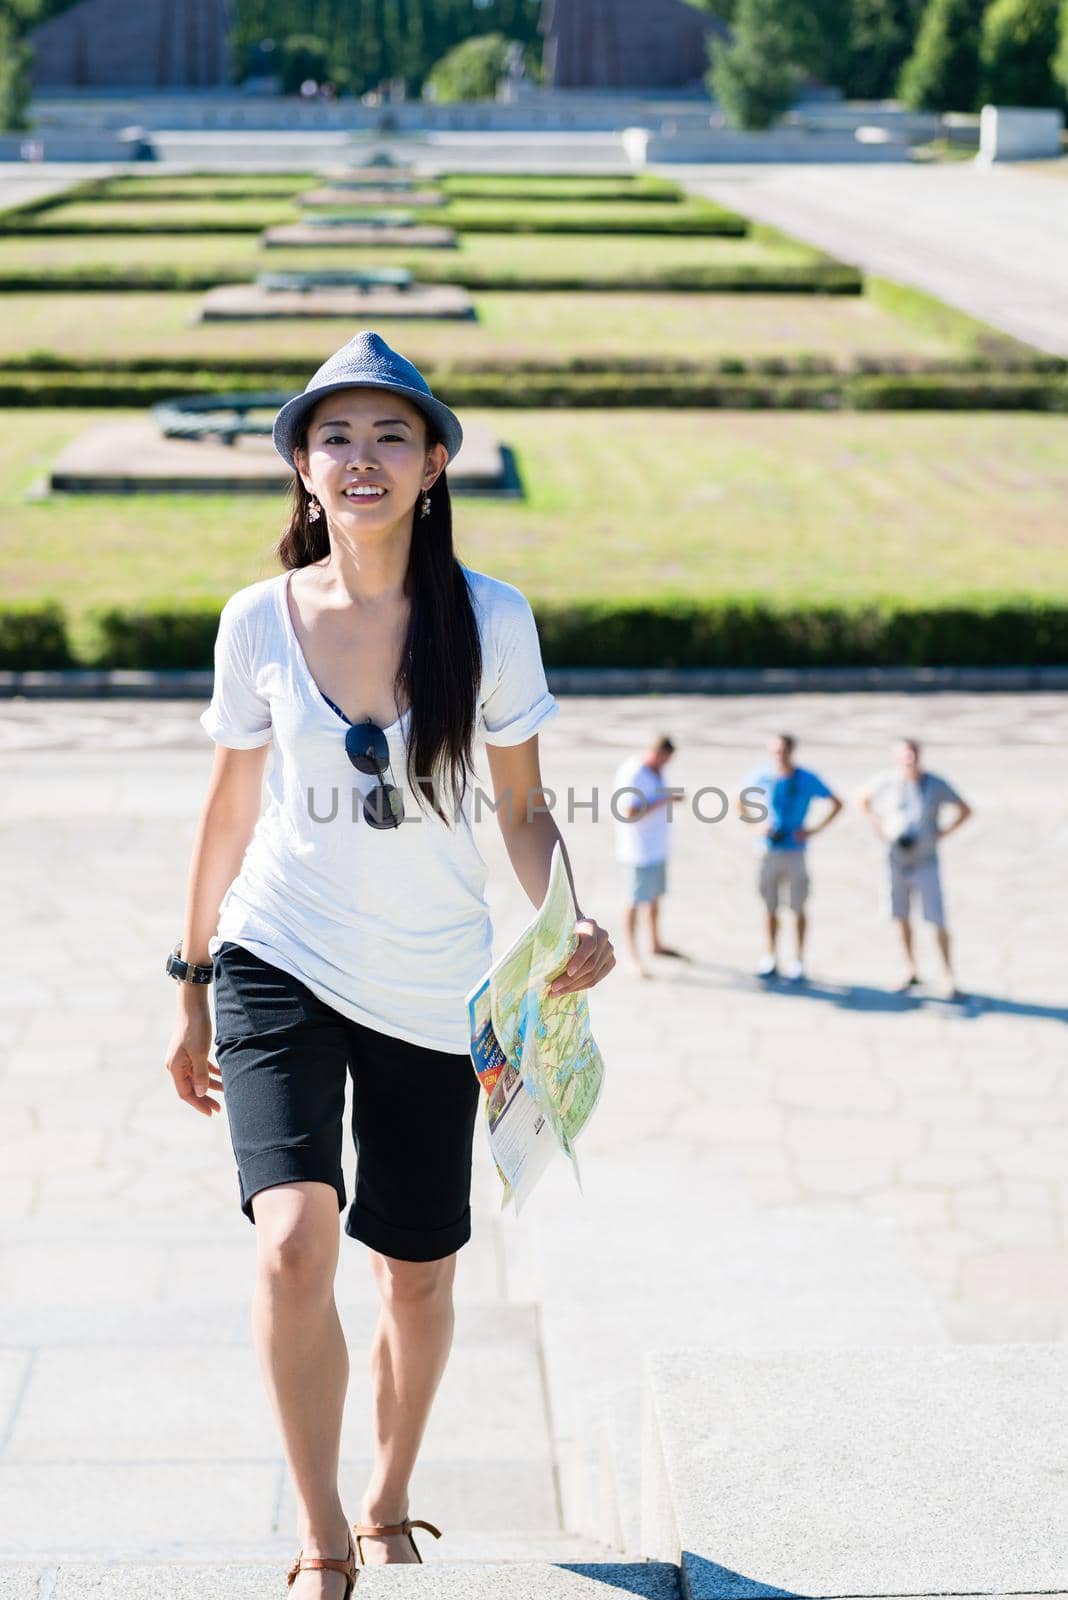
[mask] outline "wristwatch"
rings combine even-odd
[[[209,984],[213,981],[214,971],[213,965],[207,965],[188,962],[180,958],[181,940],[179,938],[165,961],[165,971],[176,980],[197,984]]]

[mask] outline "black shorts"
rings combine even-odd
[[[390,1036],[340,1014],[316,996],[304,983],[235,943],[226,940],[214,956],[215,1049],[238,1174],[241,1209],[253,1224],[252,1197],[265,1187],[311,1179],[335,1186],[340,1211],[347,1202],[341,1159],[347,1073],[353,1080],[352,1128],[357,1157],[355,1195],[344,1224],[345,1232],[385,1255],[411,1261],[438,1260],[456,1251],[469,1239],[473,1130],[481,1089],[469,1054],[438,1050]]]

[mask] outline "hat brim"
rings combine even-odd
[[[273,423],[272,436],[275,447],[290,467],[297,471],[293,453],[304,417],[328,394],[351,388],[371,388],[387,390],[404,396],[436,424],[446,448],[449,461],[454,459],[462,444],[463,432],[459,419],[444,403],[410,386],[394,383],[376,382],[372,379],[349,378],[323,385],[294,397],[279,410]]]

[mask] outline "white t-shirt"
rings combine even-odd
[[[287,601],[288,570],[235,592],[222,609],[216,642],[213,698],[199,721],[214,742],[239,750],[274,742],[267,770],[268,801],[257,823],[237,876],[222,898],[217,932],[208,943],[212,957],[224,941],[235,942],[301,980],[332,1008],[385,1034],[455,1053],[469,1049],[465,996],[491,962],[493,929],[484,891],[488,869],[474,839],[470,818],[476,781],[469,773],[462,810],[450,827],[410,790],[405,769],[408,712],[384,730],[390,748],[390,778],[402,795],[405,819],[397,829],[377,830],[365,823],[360,796],[376,788],[377,779],[352,767],[345,750],[346,722],[331,708],[312,676],[295,632]],[[465,567],[484,656],[475,740],[495,745],[521,744],[560,710],[547,686],[533,612],[523,592],[506,582]],[[450,811],[450,784],[441,782],[437,802]]]
[[[613,783],[613,809],[616,844],[616,859],[625,864],[642,865],[667,859],[669,848],[669,806],[661,805],[629,820],[623,821],[628,806],[639,798],[627,790],[638,789],[647,802],[667,793],[670,786],[664,784],[659,774],[639,758],[628,757],[618,768]]]

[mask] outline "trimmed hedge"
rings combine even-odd
[[[419,209],[418,224],[450,226],[463,233],[625,235],[745,237],[749,229],[745,218],[709,203],[699,202],[654,206],[659,215],[643,214],[628,216],[622,203],[617,212],[599,215],[596,202],[586,211],[553,209],[559,202],[546,202],[533,210],[503,202],[460,201]],[[253,236],[272,226],[310,220],[291,206],[256,207],[247,205],[229,215],[223,208],[197,212],[178,201],[171,216],[154,215],[102,221],[43,213],[38,222],[26,212],[7,212],[0,216],[0,237],[104,237],[143,236],[177,237],[205,232]],[[403,209],[403,195],[395,203],[384,209]],[[361,203],[354,197],[350,207],[357,212]],[[385,208],[377,204],[363,210],[378,211]]]
[[[428,366],[438,383],[472,375],[513,379],[516,374],[546,375],[565,381],[575,374],[610,375],[617,380],[624,375],[691,375],[704,379],[716,374],[788,377],[820,375],[964,378],[987,373],[1031,381],[1039,374],[1068,374],[1068,358],[1031,351],[1029,361],[1015,355],[1009,368],[987,357],[933,358],[914,356],[856,356],[847,368],[820,351],[799,351],[789,355],[726,355],[699,360],[677,357],[629,355],[598,356],[580,353],[558,360],[519,356],[505,361],[494,356],[457,358],[439,367]],[[7,360],[1,369],[6,373],[63,373],[97,375],[158,374],[164,365],[167,373],[195,373],[203,370],[203,356],[131,357],[69,357],[52,350],[40,349]],[[283,374],[303,380],[307,371],[307,359],[248,355],[228,358],[227,382],[265,375],[275,378]]]
[[[432,389],[450,405],[510,409],[545,408],[646,408],[924,410],[1068,411],[1068,378],[1060,374],[1010,375],[993,374],[885,376],[820,374],[779,377],[749,374],[650,372],[465,372],[428,369],[425,374]],[[104,370],[60,374],[0,372],[0,407],[141,407],[181,395],[207,395],[262,388],[297,389],[292,371],[227,372],[194,370],[108,375]]]
[[[0,606],[0,670],[54,670],[77,666],[69,644],[64,610],[57,602],[29,603]]]
[[[558,666],[708,667],[959,666],[1056,665],[1068,662],[1068,606],[1024,601],[924,608],[889,601],[866,606],[817,606],[781,609],[758,600],[679,600],[651,604],[602,601],[535,608],[547,664]]]
[[[864,606],[775,607],[757,599],[679,597],[652,602],[605,600],[556,604],[533,603],[547,667],[740,668],[882,666],[1056,666],[1068,664],[1068,605],[1025,600],[981,601],[927,608],[888,600]],[[67,645],[61,610],[56,604],[0,609],[0,666],[24,670],[82,665],[100,668],[210,670],[221,602],[214,605],[96,608],[88,614],[96,642],[90,661],[74,662]]]
[[[827,258],[794,263],[699,264],[634,274],[625,278],[575,272],[528,278],[520,270],[512,272],[481,268],[473,261],[432,260],[414,255],[407,261],[423,283],[450,284],[474,290],[585,291],[609,292],[680,291],[847,294],[863,294],[863,278],[858,270]],[[75,292],[138,290],[191,292],[207,290],[221,284],[248,284],[261,264],[257,262],[234,266],[223,264],[207,269],[186,268],[181,265],[133,267],[108,264],[25,270],[0,268],[0,292]]]

